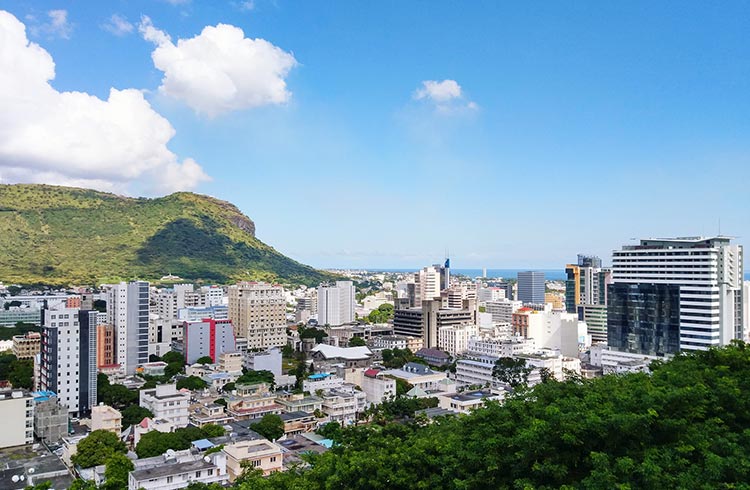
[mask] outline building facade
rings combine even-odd
[[[543,304],[545,300],[545,276],[544,272],[538,271],[526,271],[517,273],[518,300],[524,303],[539,304]]]
[[[636,245],[629,245],[613,252],[613,281],[608,290],[608,344],[616,350],[641,354],[662,356],[685,350],[702,350],[727,344],[734,339],[741,339],[743,335],[742,301],[743,251],[740,245],[732,245],[729,236],[653,239],[643,239]]]
[[[337,281],[332,284],[323,284],[319,286],[317,290],[318,306],[318,323],[321,325],[327,325],[336,326],[353,322],[354,321],[355,289],[352,281]]]
[[[247,340],[247,350],[286,345],[286,300],[282,286],[263,283],[243,282],[229,287],[228,292],[229,317],[234,327],[236,336]]]

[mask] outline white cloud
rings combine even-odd
[[[166,2],[172,5],[182,5],[186,4],[190,2],[190,0],[166,0]]]
[[[478,106],[474,101],[466,101],[461,87],[455,80],[447,79],[442,81],[428,80],[422,82],[422,86],[414,92],[413,97],[416,100],[424,100],[434,104],[436,109],[441,112],[452,112],[464,110],[477,110]]]
[[[37,23],[35,16],[30,14],[26,16],[26,19],[31,22],[29,30],[34,36],[40,36],[45,35],[49,38],[54,38],[58,37],[64,39],[69,39],[73,30],[73,25],[68,22],[67,11],[60,9],[47,11],[48,22],[42,23]]]
[[[49,53],[37,44],[28,42],[24,25],[8,12],[0,11],[0,140],[0,182],[31,182],[91,187],[105,190],[161,192],[190,189],[209,178],[192,158],[181,161],[166,146],[176,132],[166,119],[153,110],[140,91],[135,89],[111,89],[107,101],[83,92],[59,92],[48,83],[55,77],[55,64]]]
[[[181,100],[197,112],[212,117],[227,112],[267,105],[286,103],[292,95],[287,89],[285,78],[297,63],[293,55],[284,51],[265,40],[246,38],[241,28],[225,24],[205,27],[201,34],[190,39],[179,39],[175,45],[168,34],[156,28],[148,17],[143,17],[138,29],[144,38],[156,44],[152,57],[155,67],[165,73],[159,91],[168,96]]]
[[[255,0],[247,0],[243,1],[240,1],[237,5],[238,9],[242,11],[252,11],[256,8]]]
[[[101,27],[105,30],[117,36],[122,36],[126,35],[130,33],[134,30],[134,25],[128,21],[125,17],[118,14],[113,14]]]

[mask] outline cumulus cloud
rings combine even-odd
[[[73,26],[68,20],[67,11],[62,9],[49,10],[46,14],[48,18],[48,22],[39,23],[34,15],[27,15],[27,19],[30,23],[29,31],[35,36],[45,36],[49,38],[56,38],[69,39],[73,30]]]
[[[169,122],[152,108],[138,89],[119,90],[112,88],[106,101],[83,92],[59,92],[49,84],[55,75],[55,64],[49,53],[37,44],[29,42],[23,24],[10,13],[0,10],[0,144],[0,182],[30,182],[80,186],[123,192],[134,190],[156,193],[190,189],[209,178],[195,161],[187,158],[181,162],[166,146],[176,132]]]
[[[125,17],[118,14],[113,14],[101,27],[105,30],[117,36],[123,36],[131,33],[134,29],[134,25],[128,21]]]
[[[246,38],[241,28],[225,24],[205,27],[200,34],[190,39],[179,39],[175,45],[168,34],[154,26],[148,17],[143,17],[139,26],[143,38],[157,45],[151,56],[155,67],[165,73],[158,91],[163,94],[182,101],[198,113],[213,117],[227,112],[261,106],[286,103],[291,97],[285,80],[289,72],[297,63],[293,55],[275,46],[267,40]]]
[[[455,80],[447,79],[442,81],[428,80],[422,82],[422,86],[414,92],[413,97],[416,100],[423,100],[434,104],[436,109],[443,112],[450,112],[464,110],[475,110],[479,108],[475,102],[466,100],[461,87]]]

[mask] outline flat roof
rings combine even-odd
[[[151,468],[140,470],[136,470],[131,473],[136,480],[139,481],[163,477],[206,469],[217,467],[212,463],[207,462],[202,459],[198,459],[197,461],[185,462],[169,463]]]

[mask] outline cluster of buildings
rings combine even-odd
[[[158,289],[143,280],[104,285],[96,292],[11,297],[0,323],[22,317],[42,330],[14,337],[9,346],[17,358],[34,360],[34,391],[0,390],[0,417],[12,422],[0,437],[0,447],[28,445],[36,440],[64,447],[62,460],[69,463],[77,443],[91,430],[108,429],[133,445],[149,431],[169,432],[188,426],[225,425],[229,436],[194,442],[193,448],[135,461],[135,470],[130,473],[130,488],[181,488],[191,482],[226,483],[239,476],[243,462],[266,472],[281,471],[304,451],[323,452],[330,443],[313,432],[323,424],[333,422],[354,424],[368,408],[396,396],[398,386],[409,386],[406,396],[437,398],[439,407],[428,414],[465,413],[490,400],[501,400],[511,387],[495,378],[493,368],[500,358],[522,359],[529,370],[528,383],[533,385],[549,375],[561,380],[572,373],[585,376],[648,370],[649,362],[681,352],[725,345],[736,339],[750,340],[750,283],[744,281],[743,249],[725,236],[641,240],[613,252],[611,267],[604,267],[599,257],[579,255],[576,262],[565,266],[565,283],[552,284],[538,271],[519,272],[516,279],[474,279],[451,275],[450,260],[397,276],[382,276],[379,287],[360,299],[351,280],[289,290],[274,284],[247,281],[228,286],[175,285]],[[132,427],[122,427],[122,415],[114,408],[97,404],[97,375],[139,391],[138,403],[155,414]],[[183,357],[187,367],[178,376],[198,376],[208,387],[192,392],[169,383],[143,390],[144,375],[164,376],[167,363],[149,357],[175,352]],[[249,427],[268,413],[282,417],[285,435],[269,442]],[[304,354],[306,373],[299,381],[284,364],[282,347]],[[274,382],[240,383],[244,370],[270,371]],[[359,320],[386,304],[394,317],[376,324]],[[406,362],[394,368],[386,357],[408,349],[420,362]],[[100,482],[104,469],[95,469],[86,477]],[[83,431],[71,430],[73,423],[86,422]]]

